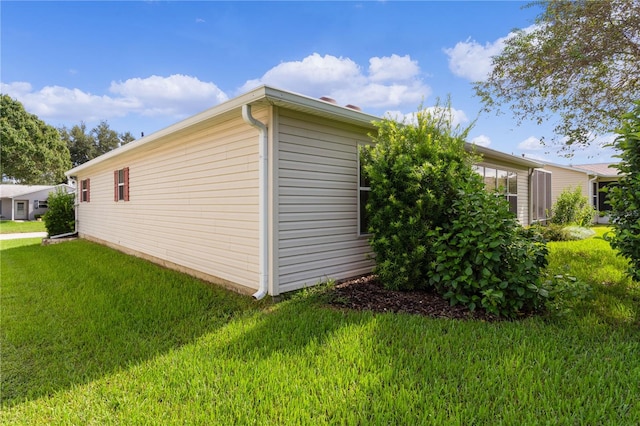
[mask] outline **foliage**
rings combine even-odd
[[[75,206],[74,208],[75,196],[73,193],[67,193],[63,188],[57,188],[55,192],[50,193],[48,199],[48,209],[43,218],[48,235],[51,236],[74,232],[75,228]]]
[[[494,313],[506,316],[516,315],[519,311],[536,308],[543,293],[537,286],[540,268],[544,267],[545,248],[529,232],[522,230],[508,209],[508,202],[502,197],[485,191],[483,179],[471,169],[476,157],[464,149],[464,137],[467,132],[450,126],[445,109],[417,112],[415,125],[386,120],[377,123],[378,132],[373,138],[376,144],[362,150],[363,169],[371,188],[368,204],[370,243],[376,258],[376,272],[387,288],[404,290],[434,288],[454,303],[461,303],[472,308],[481,306]]]
[[[373,234],[370,243],[376,255],[376,272],[388,288],[407,290],[422,286],[429,280],[428,264],[436,258],[429,249],[437,236],[435,228],[445,222],[451,200],[457,199],[460,187],[466,187],[480,191],[483,187],[478,175],[471,170],[473,156],[464,151],[463,133],[456,137],[446,119],[421,110],[416,116],[416,125],[400,124],[388,118],[377,123],[378,133],[372,137],[376,145],[362,149],[363,172],[370,182],[371,190],[366,208],[369,216],[369,231]]]
[[[595,215],[595,209],[589,203],[588,198],[582,195],[581,187],[577,186],[574,190],[566,189],[559,195],[557,200],[552,209],[552,217],[551,222],[555,224],[564,225],[577,225],[583,227],[589,226],[593,223],[593,219]]]
[[[56,129],[39,120],[36,116],[27,112],[21,103],[4,94],[0,98],[0,159],[0,175],[4,178],[12,179],[24,184],[54,184],[64,182],[65,178],[64,172],[70,167],[69,152]]]
[[[622,117],[623,121],[621,127],[618,131],[619,136],[615,140],[613,144],[620,152],[618,156],[621,160],[617,167],[619,171],[619,184],[609,188],[609,202],[612,207],[611,214],[611,221],[614,227],[615,234],[611,241],[612,246],[618,249],[621,255],[627,257],[630,261],[629,274],[640,282],[640,100],[633,110]]]
[[[541,285],[548,293],[548,298],[545,303],[547,314],[553,316],[565,316],[573,312],[575,308],[585,301],[593,299],[593,289],[589,284],[575,277],[568,274],[561,274],[551,275],[548,273]]]
[[[534,119],[538,124],[549,121],[556,114],[561,117],[554,128],[558,138],[567,137],[566,142],[559,142],[566,148],[588,145],[598,135],[612,131],[622,113],[627,111],[633,100],[640,98],[640,2],[633,0],[577,1],[551,0],[537,1],[533,4],[544,8],[532,27],[518,31],[506,39],[503,51],[493,58],[493,69],[486,80],[475,83],[476,92],[482,99],[487,111],[508,106],[519,121]]]
[[[542,235],[543,238],[547,241],[568,241],[571,239],[569,234],[563,225],[555,224],[551,223],[546,225],[537,224],[530,226]]]
[[[522,312],[540,309],[547,293],[537,285],[541,271],[546,265],[546,246],[540,235],[532,229],[523,229],[510,212],[508,203],[501,197],[483,190],[472,192],[462,192],[453,201],[449,212],[450,222],[442,225],[442,230],[436,229],[437,236],[432,249],[435,259],[430,266],[429,284],[453,304],[462,303],[472,309],[479,306],[497,315],[510,317]]]
[[[541,224],[537,224],[530,226],[533,228],[539,233],[545,241],[570,241],[581,240],[592,237],[596,233],[592,229],[579,226],[568,226],[552,223],[543,225]]]
[[[75,167],[125,144],[129,143],[135,139],[130,132],[118,133],[110,128],[107,122],[103,120],[97,126],[88,131],[84,122],[74,126],[70,129],[63,127],[59,129],[62,139],[67,145],[70,152],[73,167]]]

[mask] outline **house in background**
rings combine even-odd
[[[580,187],[583,195],[589,199],[592,206],[596,209],[597,214],[593,222],[600,223],[608,223],[608,212],[612,209],[606,202],[606,193],[603,189],[618,182],[619,178],[618,172],[614,164],[606,163],[589,164],[568,166],[552,164],[545,164],[544,169],[552,173],[553,178],[552,191],[552,206],[556,202],[559,196],[563,191],[573,189]]]
[[[48,197],[51,192],[55,192],[57,188],[62,188],[69,192],[75,191],[73,187],[65,184],[55,185],[29,185],[7,184],[0,184],[0,218],[3,220],[35,220],[37,215],[43,215],[48,210]]]
[[[155,133],[123,146],[68,171],[66,175],[76,181],[76,225],[79,236],[240,291],[254,294],[256,298],[288,292],[332,278],[343,279],[369,273],[373,266],[366,231],[365,202],[370,189],[360,177],[359,147],[372,143],[369,134],[377,131],[373,123],[381,118],[361,112],[354,106],[339,106],[329,99],[316,99],[266,86],[262,86]],[[475,148],[484,157],[477,169],[489,187],[505,188],[505,194],[521,223],[531,222],[531,177],[539,163],[480,147]]]

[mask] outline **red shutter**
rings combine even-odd
[[[88,202],[90,202],[90,178],[86,179],[86,195],[87,193],[86,200]]]
[[[119,174],[118,170],[115,170],[114,173],[114,201],[116,201],[117,202],[119,198],[118,195],[118,174]]]
[[[126,167],[123,172],[124,176],[124,201],[129,201],[129,169],[130,168]]]

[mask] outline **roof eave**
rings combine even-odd
[[[73,168],[64,173],[67,177],[74,176],[80,172],[95,165],[124,154],[127,152],[137,150],[169,135],[186,129],[225,113],[241,107],[242,105],[256,103],[264,100],[273,105],[286,107],[337,119],[344,122],[374,129],[373,121],[381,120],[379,117],[368,114],[345,107],[336,105],[317,99],[263,85],[235,98],[231,99],[140,139],[129,143]]]

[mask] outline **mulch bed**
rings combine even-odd
[[[335,307],[358,310],[367,310],[375,312],[390,312],[414,314],[437,318],[495,321],[500,320],[494,315],[490,314],[483,310],[477,309],[473,312],[461,305],[451,306],[449,302],[437,294],[421,291],[395,291],[385,289],[375,275],[370,275],[338,283],[332,291],[329,304]]]

